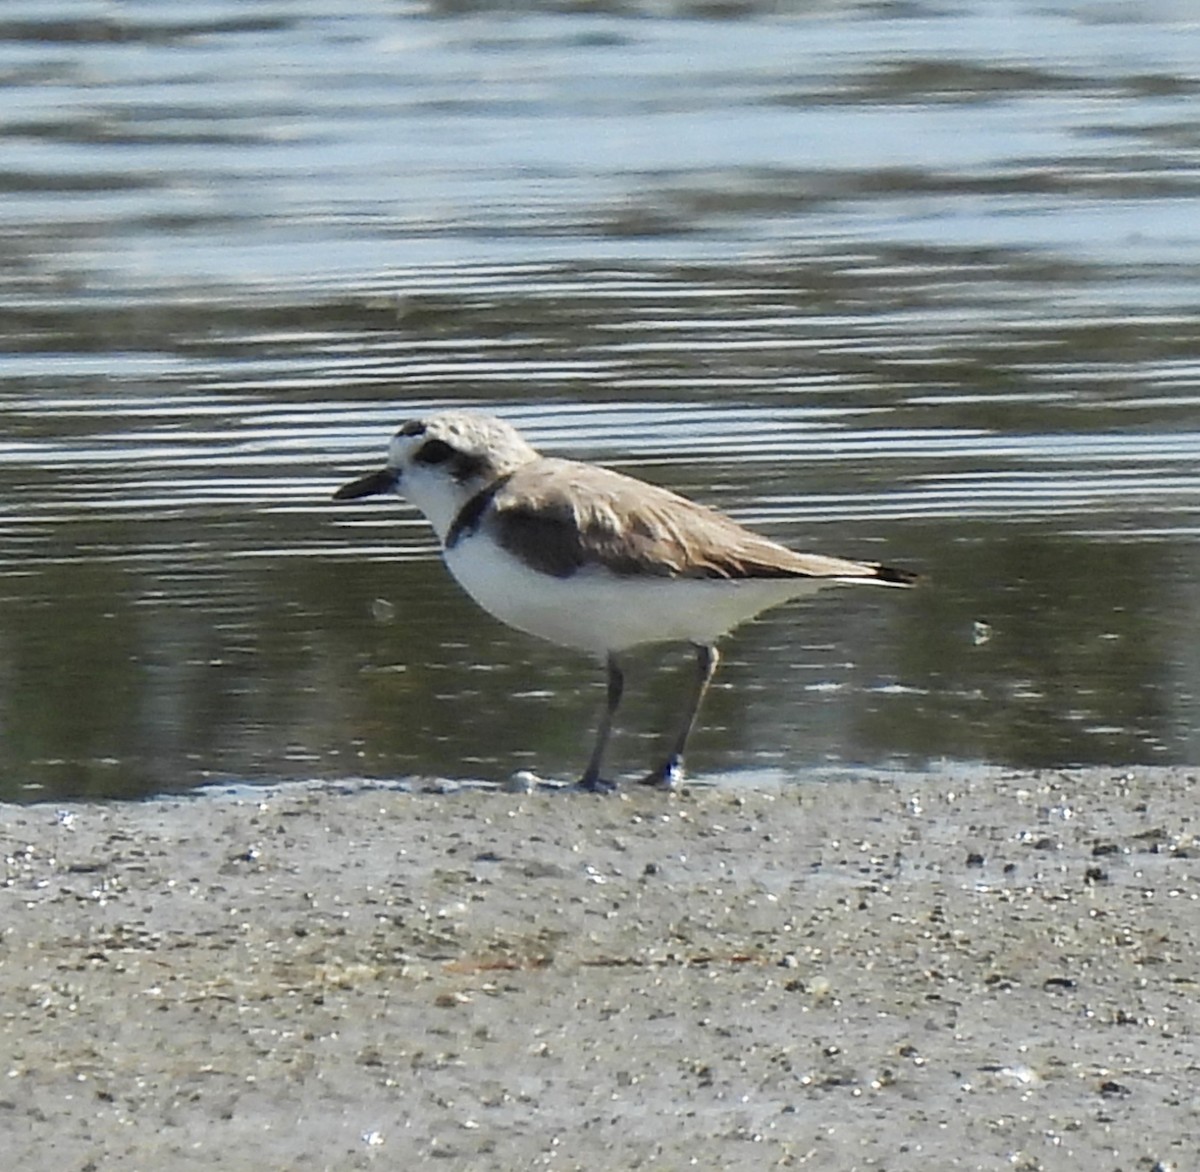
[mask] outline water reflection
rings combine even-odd
[[[452,403],[500,410],[549,450],[611,463],[717,504],[795,545],[915,565],[930,581],[904,598],[844,595],[773,613],[733,638],[692,757],[701,771],[855,762],[913,765],[944,757],[1036,764],[1196,760],[1197,394],[1196,65],[1200,25],[1180,6],[689,3],[364,5],[344,16],[295,2],[191,5],[185,17],[137,2],[95,15],[68,5],[10,5],[0,23],[6,165],[0,227],[0,796],[132,795],[215,779],[418,774],[501,777],[520,766],[576,774],[601,695],[595,665],[499,627],[451,586],[417,518],[386,502],[335,511],[329,490],[377,458],[399,418]],[[682,659],[672,651],[638,656],[616,764],[639,762],[679,701]]]

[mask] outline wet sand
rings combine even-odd
[[[1194,1166],[1200,1125],[1198,1017],[1200,864],[1192,771],[1147,769],[1028,773],[964,770],[823,780],[777,788],[687,788],[677,796],[634,790],[612,799],[574,793],[416,793],[348,787],[298,788],[132,804],[0,806],[5,878],[0,895],[0,1117],[7,1169],[448,1169],[816,1168],[827,1169],[1150,1169]]]

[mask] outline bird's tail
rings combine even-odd
[[[861,563],[852,563],[851,571],[830,574],[830,579],[841,584],[858,585],[877,585],[906,588],[911,587],[920,580],[920,575],[908,570],[876,563]]]
[[[920,575],[910,570],[878,564],[870,564],[870,569],[874,572],[869,575],[870,579],[884,585],[907,587],[913,586],[920,579]]]

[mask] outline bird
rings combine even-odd
[[[509,422],[487,413],[449,409],[405,421],[390,441],[385,465],[338,488],[333,499],[342,503],[380,494],[395,494],[421,512],[435,531],[448,571],[480,607],[513,628],[559,645],[599,657],[606,670],[606,694],[593,747],[578,785],[584,790],[609,793],[618,787],[603,775],[604,758],[626,683],[621,654],[638,645],[678,642],[693,646],[695,669],[683,717],[662,758],[642,780],[668,790],[683,781],[683,754],[719,661],[718,639],[762,611],[835,583],[911,587],[917,574],[877,563],[794,551],[746,528],[723,513],[662,487],[596,464],[543,455]]]

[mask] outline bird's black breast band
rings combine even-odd
[[[446,551],[454,548],[463,537],[470,536],[478,529],[484,513],[496,495],[508,483],[511,473],[493,481],[471,497],[464,503],[448,529],[444,545]]]

